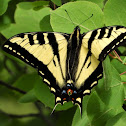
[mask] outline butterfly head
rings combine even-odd
[[[80,33],[80,27],[78,26],[77,25],[74,29],[74,33]]]

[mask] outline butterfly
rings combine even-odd
[[[79,105],[82,114],[82,101],[84,96],[90,94],[93,87],[97,84],[99,79],[103,78],[103,70],[102,63],[108,54],[113,50],[122,44],[126,42],[126,27],[122,26],[112,26],[104,27],[93,30],[86,33],[81,34],[79,26],[76,26],[72,34],[61,33],[55,32],[34,32],[24,33],[18,34],[10,38],[3,46],[3,50],[17,57],[28,64],[37,69],[39,74],[43,79],[44,82],[49,86],[50,90],[55,96],[55,107],[58,103],[63,105],[66,102],[71,101],[75,104]]]

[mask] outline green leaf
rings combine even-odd
[[[108,0],[104,8],[104,14],[105,16],[104,20],[105,18],[105,23],[107,26],[116,25],[121,25],[126,26],[126,18],[125,14],[126,8],[125,9],[126,1],[124,0],[119,0],[121,1],[115,0]]]
[[[32,119],[28,121],[23,125],[20,126],[43,126],[41,125],[45,126],[48,126],[44,119],[42,118],[32,118]],[[13,124],[12,126],[14,126]],[[47,119],[48,121],[48,118]],[[16,125],[15,124],[15,126],[16,126]]]
[[[2,34],[7,38],[11,37],[16,34],[26,32],[30,32],[41,31],[39,23],[40,23],[40,22],[45,16],[50,14],[50,10],[52,9],[48,8],[44,8],[40,10],[36,11],[32,9],[28,10],[25,10],[19,7],[19,5],[17,5],[17,8],[15,14],[15,22],[16,22],[15,24],[11,24],[11,26],[2,31]]]
[[[125,63],[126,65],[126,56],[123,61],[123,65]]]
[[[36,1],[32,2],[22,2],[18,4],[19,7],[23,9],[29,10],[30,9],[35,9],[35,11],[38,7],[38,9],[43,8],[43,7],[48,5],[49,3],[49,1]]]
[[[9,126],[24,126],[24,123],[22,121],[15,119],[13,119],[10,124]]]
[[[104,125],[107,120],[111,118],[114,112],[112,108],[107,108],[105,104],[103,103],[99,97],[96,92],[94,92],[92,93],[87,105],[87,113],[89,120],[90,118],[91,124],[91,125],[96,126],[100,126]]]
[[[22,67],[20,65],[18,66],[15,66],[16,63],[12,61],[14,60],[12,60],[7,58],[5,63],[4,59],[3,61],[4,69],[2,70],[1,68],[2,71],[0,73],[0,80],[2,80],[7,83],[9,84],[13,84],[11,83],[15,82],[15,78],[17,78],[21,75],[23,71],[18,72],[20,71],[18,70],[21,69],[25,66],[22,66]],[[2,59],[2,56],[1,57]],[[1,65],[2,67],[2,64]],[[19,69],[19,66],[20,67]]]
[[[122,55],[124,52],[125,54],[126,48],[125,46],[119,46],[118,49]]]
[[[37,82],[37,81],[39,78],[40,77],[36,74],[26,74],[22,76],[17,80],[16,81],[14,84],[14,86],[19,88],[25,91],[28,91],[32,89]]]
[[[8,5],[8,4],[10,0],[0,0],[0,16],[4,14],[6,12]]]
[[[9,5],[8,3],[8,7],[5,13],[1,16],[0,17],[0,31],[4,30],[5,29],[10,26],[10,25],[13,21],[14,24],[15,20],[14,22],[14,17],[15,11],[17,7],[17,4],[22,0],[10,0]],[[5,1],[7,0],[2,0]]]
[[[52,10],[51,17],[51,25],[54,31],[68,33],[72,33],[75,26],[79,25],[81,29],[82,33],[90,30],[95,29],[104,25],[103,19],[103,15],[102,11],[97,4],[91,3],[92,2],[82,1],[78,1],[76,2],[72,2],[65,4],[57,9],[53,11]],[[65,10],[67,10],[67,14],[66,12]],[[91,16],[93,13],[93,16],[91,17]],[[88,19],[90,17],[92,18],[89,19]],[[86,20],[88,21],[85,21]]]
[[[39,82],[36,82],[35,89],[35,94],[38,99],[47,106],[51,108],[54,108],[55,104],[55,99],[54,94],[51,93],[47,85],[42,82],[41,78],[37,80]],[[56,110],[64,110],[68,109],[73,106],[71,102],[67,102],[69,103],[65,103],[63,106],[59,104],[58,106],[57,104]]]
[[[40,22],[40,27],[42,31],[47,32],[45,31],[49,32],[53,31],[53,30],[50,23],[50,15],[46,15]],[[45,24],[45,22],[46,22],[46,23]]]
[[[35,102],[37,99],[34,92],[34,89],[33,89],[28,92],[26,92],[28,93],[24,95],[17,101],[21,103]]]
[[[126,82],[126,75],[124,74],[125,75],[121,75],[121,78],[122,82]]]
[[[87,1],[95,3],[98,5],[99,5],[100,8],[103,8],[103,4],[104,0],[94,0],[96,1],[92,0],[76,0],[79,1]]]
[[[71,122],[72,124],[74,114],[77,107],[75,106],[69,109],[58,113],[59,116],[58,117],[56,122],[56,126],[71,126]],[[65,121],[64,122],[64,120],[65,120]]]
[[[97,93],[98,91],[99,96],[103,102],[107,105],[107,107],[114,109],[115,111],[114,110],[115,114],[116,114],[123,111],[122,107],[124,99],[124,87],[121,81],[121,79],[118,72],[116,70],[110,63],[109,58],[107,57],[103,64],[105,65],[103,65],[104,67],[104,84],[101,84],[96,87]],[[100,89],[99,87],[100,85]]]
[[[3,15],[1,16],[0,17],[0,31],[1,31],[5,29],[10,26],[11,21],[9,17],[7,15]]]
[[[58,6],[61,6],[62,4],[61,0],[51,0],[52,2]]]
[[[105,90],[107,90],[113,86],[116,86],[115,81],[116,82],[120,83],[119,82],[121,83],[121,79],[118,72],[117,71],[110,63],[109,57],[108,57],[104,60],[103,65],[104,74],[105,84]],[[115,82],[113,82],[114,80]]]
[[[5,115],[0,113],[0,126],[8,126],[11,122],[10,118],[9,117]]]
[[[124,112],[122,113],[120,113],[112,118],[108,120],[107,124],[104,126],[125,126],[126,124],[126,113]]]
[[[91,123],[87,115],[87,110],[86,112],[87,108],[87,104],[90,97],[91,96],[86,96],[83,98],[82,109],[82,118],[80,112],[79,107],[77,107],[76,113],[74,114],[73,123],[72,121],[72,126],[86,126],[91,125]]]
[[[116,69],[119,73],[120,74],[126,71],[126,65],[125,65],[117,60],[115,59],[114,58],[111,62],[112,64]],[[123,56],[119,57],[123,60],[124,60],[125,56]]]

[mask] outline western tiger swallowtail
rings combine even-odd
[[[82,112],[82,104],[83,96],[91,93],[91,89],[97,84],[99,79],[102,78],[103,74],[102,62],[109,53],[117,47],[121,45],[122,43],[126,42],[126,27],[120,26],[112,26],[100,28],[90,31],[86,33],[80,34],[80,29],[78,25],[74,30],[72,34],[61,33],[53,32],[38,32],[22,33],[14,36],[9,39],[3,46],[3,50],[19,58],[28,64],[36,68],[42,77],[44,82],[48,85],[51,91],[55,96],[55,106],[59,103],[62,104],[67,101],[71,101],[75,104],[78,104]]]

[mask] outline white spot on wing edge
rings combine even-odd
[[[34,64],[32,63],[30,64],[34,66]]]
[[[92,88],[96,83],[97,85],[97,81],[94,81],[91,85]]]
[[[28,62],[30,61],[26,59],[26,62]]]
[[[24,60],[24,56],[20,56],[23,58]]]
[[[56,92],[56,90],[52,87],[49,89],[54,92]]]
[[[75,101],[79,101],[77,102],[81,103],[81,98],[79,97],[75,99],[77,100]]]
[[[18,52],[17,53],[18,55],[22,55]]]
[[[9,47],[10,50],[12,50],[12,47]]]
[[[10,46],[8,45],[4,45],[5,48],[8,48]]]
[[[126,39],[126,36],[123,38]]]
[[[61,98],[59,97],[56,98],[56,103],[59,101],[61,101]]]
[[[45,82],[50,85],[50,82],[46,79],[44,77],[44,82]]]
[[[15,53],[16,53],[16,50],[11,50]]]
[[[112,48],[113,50],[115,48],[115,44]]]
[[[117,42],[116,45],[117,45],[121,42]]]
[[[86,93],[90,94],[91,91],[88,89],[84,91],[83,94],[87,94]]]
[[[41,71],[38,72],[43,75],[45,74]]]
[[[99,78],[103,75],[101,73],[99,76],[96,77]]]
[[[63,104],[67,102],[68,101],[63,101]],[[72,102],[73,102],[73,101],[72,100]]]

